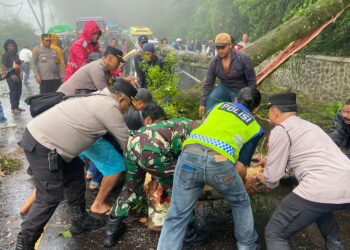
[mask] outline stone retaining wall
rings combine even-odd
[[[283,64],[262,82],[263,86],[274,87],[284,90],[289,90],[304,94],[308,96],[312,96],[316,99],[329,101],[342,100],[350,97],[350,58],[344,58],[321,56],[316,55],[302,56],[294,55],[288,61]],[[182,64],[180,68],[203,81],[206,75],[206,70],[202,68],[190,65]],[[258,71],[272,59],[269,59],[262,64],[255,68],[257,73]]]
[[[308,96],[314,97],[315,99],[331,101],[350,98],[350,58],[344,58],[321,56],[314,55],[312,56],[293,56],[270,75],[262,84],[271,87],[277,86],[280,89],[289,90],[302,93]]]

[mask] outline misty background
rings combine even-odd
[[[60,23],[67,23],[75,26],[77,17],[102,17],[106,23],[119,24],[124,30],[132,26],[147,26],[154,32],[154,36],[160,39],[165,37],[172,41],[179,37],[187,43],[194,38],[205,44],[209,39],[214,39],[217,33],[226,32],[232,35],[236,43],[240,41],[242,34],[248,33],[251,41],[254,41],[286,21],[304,12],[310,5],[314,4],[317,0],[272,0],[268,1],[254,0],[136,0],[0,0],[0,45],[8,38],[15,39],[21,48],[25,44],[33,46],[38,44],[38,37],[42,32],[30,7],[29,3],[31,3],[38,19],[42,21],[40,6],[42,6],[42,15],[45,21],[44,33],[53,25]],[[346,11],[334,24],[329,26],[313,41],[303,49],[300,53],[340,56],[349,56],[350,52],[347,45],[350,38],[350,11]]]
[[[99,16],[103,18],[106,23],[115,23],[126,29],[132,26],[149,26],[157,37],[168,36],[170,35],[174,37],[183,36],[186,32],[186,27],[189,26],[189,21],[195,11],[197,0],[108,0],[91,1],[87,0],[42,0],[45,18],[46,30],[51,26],[57,23],[67,23],[75,25],[76,18],[83,17],[94,17]],[[0,0],[0,4],[3,3],[6,5],[0,5],[0,9],[1,19],[10,19],[17,18],[29,24],[39,33],[42,33],[38,25],[32,12],[27,0]],[[39,0],[30,0],[38,17],[40,18]]]

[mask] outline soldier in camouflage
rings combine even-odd
[[[171,196],[171,189],[177,157],[180,153],[182,148],[182,143],[192,130],[190,124],[194,121],[184,118],[182,119],[175,119],[163,120],[159,122],[142,128],[129,138],[125,155],[125,163],[127,171],[125,184],[111,211],[111,215],[115,217],[124,217],[128,216],[129,210],[142,199],[144,181],[146,172],[150,173],[165,189],[169,197]]]
[[[195,122],[189,119],[183,118],[175,118],[167,120],[163,120],[166,116],[164,110],[153,102],[143,109],[142,113],[144,120],[145,127],[142,128],[129,137],[127,148],[125,155],[125,162],[127,170],[126,181],[119,196],[112,208],[106,228],[106,232],[104,242],[104,246],[109,247],[115,245],[118,239],[126,231],[126,225],[121,221],[129,215],[129,210],[139,202],[143,194],[143,185],[146,173],[151,174],[153,179],[157,179],[167,192],[168,197],[171,197],[171,190],[173,179],[173,175],[177,159],[181,152],[183,142],[193,129],[199,125]]]

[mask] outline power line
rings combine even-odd
[[[15,7],[21,4],[23,4],[23,2],[21,1],[15,4],[12,4],[0,3],[0,5],[7,7]]]
[[[40,27],[40,28],[43,34],[45,32],[42,25],[39,20],[33,7],[31,3],[30,4],[30,0],[27,0],[28,3],[37,22],[39,27]]]
[[[18,17],[21,11],[24,4],[23,2],[20,2],[20,6],[16,14],[15,13],[16,17]]]
[[[56,23],[54,21],[54,17],[52,11],[52,10],[51,6],[52,8],[51,3],[50,5],[48,1],[47,5],[50,11],[51,18],[52,24]]]

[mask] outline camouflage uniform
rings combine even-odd
[[[137,131],[133,136],[129,137],[127,146],[127,150],[124,156],[127,170],[126,181],[119,196],[112,208],[111,213],[112,217],[127,217],[130,209],[137,204],[142,199],[143,191],[143,186],[146,172],[152,175],[152,178],[158,180],[160,184],[164,187],[169,197],[171,196],[171,190],[173,179],[173,175],[177,159],[181,152],[183,142],[192,130],[193,121],[185,118],[174,118],[169,120],[159,122],[159,123],[144,127]]]

